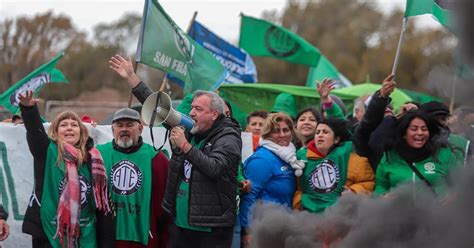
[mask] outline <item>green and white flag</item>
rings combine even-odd
[[[311,66],[317,66],[320,56],[320,51],[315,47],[301,37],[293,33],[282,27],[273,24],[265,20],[255,18],[243,15],[241,15],[240,46],[251,55],[256,56],[261,56],[272,57],[297,64],[303,64]]]
[[[184,92],[187,94],[199,89],[206,90],[216,90],[228,74],[227,70],[224,67],[211,53],[202,47],[181,30],[167,14],[156,0],[146,0],[143,14],[141,32],[139,39],[136,56],[136,61],[167,72],[185,82]]]
[[[54,68],[59,59],[61,59],[64,55],[64,53],[61,53],[47,63],[42,65],[26,76],[0,95],[0,105],[2,105],[12,113],[14,114],[18,112],[19,108],[19,96],[20,94],[24,95],[25,92],[29,90],[33,91],[34,98],[36,97],[41,89],[48,83],[60,83],[58,82],[68,83],[68,81],[60,70]]]
[[[453,26],[454,26],[452,17],[453,1],[445,0],[407,0],[406,5],[405,17],[427,14],[432,14],[442,25],[446,27],[453,32]]]

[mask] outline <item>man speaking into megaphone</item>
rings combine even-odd
[[[174,147],[171,159],[165,194],[162,204],[163,209],[174,217],[170,229],[170,242],[169,247],[192,247],[196,246],[217,247],[230,247],[232,239],[236,213],[236,205],[237,171],[241,155],[242,143],[239,124],[233,119],[224,117],[224,101],[216,93],[208,91],[196,91],[193,95],[190,116],[194,123],[188,132],[179,126],[171,128],[170,140]],[[125,59],[119,55],[115,55],[109,61],[110,68],[127,81],[132,88],[133,95],[142,103],[153,93],[149,87],[137,77],[134,71],[131,59]]]

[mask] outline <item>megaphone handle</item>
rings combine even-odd
[[[153,147],[155,151],[159,151],[158,152],[162,150],[162,149],[166,143],[169,135],[170,130],[168,129],[166,129],[164,142],[163,143],[157,150],[155,146],[153,131],[152,130],[153,126],[151,125],[149,126],[150,134],[151,138]]]
[[[156,114],[156,109],[157,109],[160,98],[160,94],[158,94],[156,98],[155,104],[152,109],[153,109],[151,119],[149,125],[151,128],[154,124],[154,123],[156,116],[157,112]]]

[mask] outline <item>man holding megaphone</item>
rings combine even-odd
[[[170,229],[170,247],[230,247],[232,239],[236,213],[236,205],[237,171],[241,155],[242,143],[239,124],[231,118],[224,117],[224,101],[216,93],[207,91],[196,91],[193,95],[190,116],[193,121],[191,129],[187,131],[179,126],[172,127],[170,137],[173,152],[171,159],[165,194],[162,206],[164,210],[174,217]],[[142,104],[153,93],[145,83],[140,81],[133,69],[131,58],[127,60],[116,54],[109,62],[110,68],[126,80],[132,88],[132,92]],[[155,107],[162,106],[157,99]]]

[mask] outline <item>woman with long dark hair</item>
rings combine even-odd
[[[393,80],[394,76],[390,75],[384,81],[381,89],[374,93],[364,116],[354,135],[355,146],[360,155],[377,157],[371,161],[378,161],[373,165],[376,170],[376,182],[374,194],[379,195],[385,194],[401,184],[409,182],[422,182],[438,194],[442,194],[449,169],[456,164],[456,155],[448,147],[446,139],[439,135],[441,131],[435,120],[420,110],[410,110],[392,119],[392,124],[384,130],[385,136],[379,146],[383,147],[378,153],[369,147],[369,141],[373,133],[383,121],[385,109],[390,102],[390,95],[394,90],[396,84]]]
[[[456,157],[448,146],[447,141],[440,136],[440,129],[435,120],[420,110],[411,110],[398,120],[385,144],[385,152],[377,168],[375,194],[384,194],[399,185],[408,181],[421,181],[433,190],[434,192],[439,194],[443,192],[446,178],[449,171],[456,163]]]
[[[322,120],[321,114],[314,108],[310,107],[302,110],[298,113],[296,117],[295,128],[295,141],[294,143],[297,149],[303,148],[307,146],[311,140],[313,140],[317,124]]]

